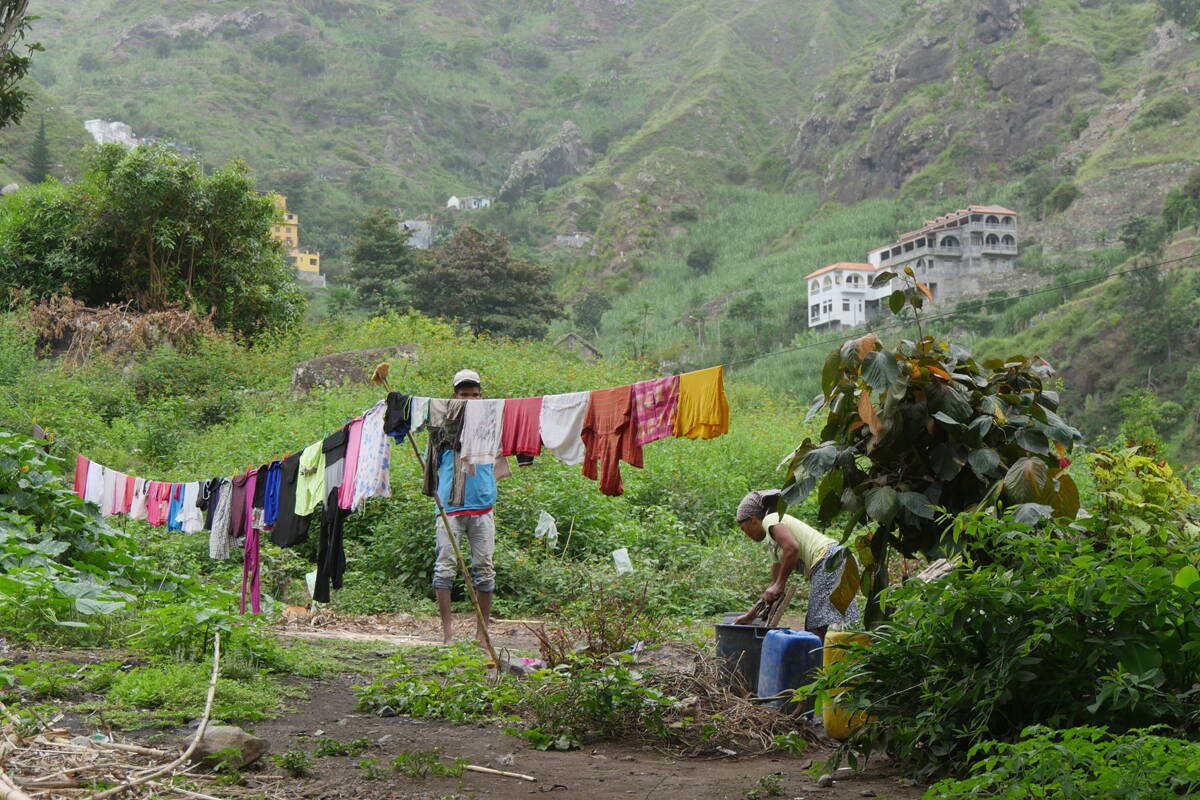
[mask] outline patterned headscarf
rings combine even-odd
[[[773,512],[781,492],[777,490],[762,490],[748,492],[738,505],[735,517],[735,522],[740,523],[752,517],[762,520],[768,513]]]

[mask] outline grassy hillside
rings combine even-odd
[[[139,135],[167,136],[197,149],[210,164],[244,156],[266,185],[284,191],[302,219],[304,241],[335,260],[354,217],[373,204],[417,214],[439,209],[450,194],[493,194],[500,186],[515,155],[542,143],[568,119],[578,124],[593,154],[579,192],[600,202],[614,248],[631,235],[620,201],[648,194],[658,203],[699,196],[735,166],[745,169],[772,140],[776,115],[852,49],[898,2],[878,0],[842,3],[726,0],[646,0],[618,5],[592,0],[548,4],[534,0],[500,4],[483,0],[401,3],[382,0],[309,0],[299,3],[265,2],[245,11],[193,0],[115,2],[86,0],[42,9],[34,33],[48,48],[35,62],[35,76],[81,114],[127,121]],[[578,221],[552,197],[543,207],[568,232]]]

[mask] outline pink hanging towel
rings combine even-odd
[[[87,477],[90,461],[85,457],[77,454],[74,478],[74,493],[81,498],[85,496],[87,485]]]
[[[361,417],[353,420],[348,427],[348,435],[343,470],[343,478],[338,491],[338,507],[347,510],[352,509],[354,489],[361,449],[363,419]]]
[[[633,384],[634,412],[637,428],[636,444],[641,445],[672,436],[678,410],[680,378],[676,375],[667,377],[643,381]]]
[[[247,590],[249,589],[252,613],[260,614],[260,585],[259,544],[258,530],[253,527],[253,498],[257,481],[257,470],[251,470],[246,481],[246,499],[244,515],[241,521],[245,537],[244,544],[243,581],[241,594],[240,613],[245,613],[246,609]]]
[[[509,399],[505,401],[502,422],[500,457],[516,455],[533,457],[541,454],[540,420],[542,409],[542,397],[538,397]]]

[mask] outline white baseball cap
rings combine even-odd
[[[455,374],[453,380],[453,387],[455,388],[464,383],[472,383],[481,385],[481,381],[477,372],[469,369],[462,369]]]

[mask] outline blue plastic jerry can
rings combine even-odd
[[[763,641],[757,684],[758,697],[769,697],[806,685],[814,680],[816,671],[822,662],[822,645],[819,637],[806,631],[796,631],[786,628],[770,630]],[[782,706],[786,701],[786,697],[768,701],[771,706]]]

